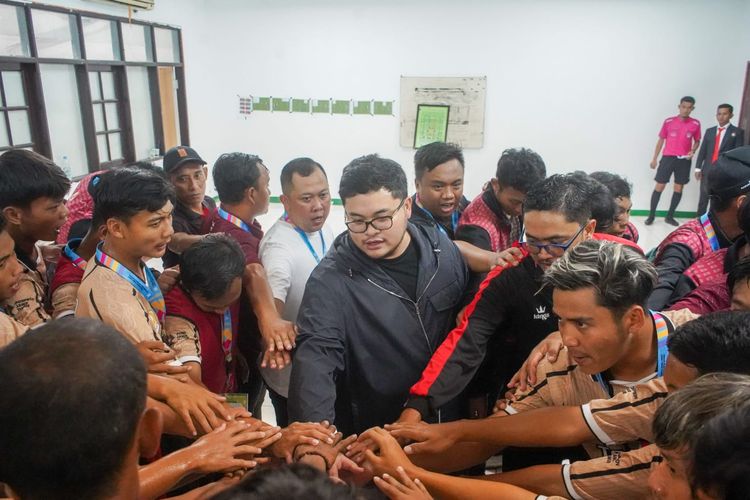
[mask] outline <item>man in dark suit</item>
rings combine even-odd
[[[719,104],[716,116],[718,125],[707,129],[698,154],[695,170],[696,179],[701,182],[698,209],[698,215],[706,213],[708,205],[708,197],[705,184],[705,179],[717,160],[719,155],[736,148],[744,145],[744,130],[732,125],[730,121],[733,115],[733,107],[729,104]]]

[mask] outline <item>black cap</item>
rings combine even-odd
[[[709,170],[707,181],[707,191],[710,196],[724,200],[730,199],[745,193],[750,192],[750,146],[744,146],[732,150],[721,155],[718,159],[715,166]]]
[[[166,173],[169,173],[185,163],[190,162],[199,163],[204,166],[206,163],[198,154],[195,150],[187,146],[176,146],[166,152],[163,158],[163,168]]]

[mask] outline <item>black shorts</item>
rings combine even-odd
[[[673,173],[674,173],[674,183],[683,185],[687,184],[690,180],[691,159],[685,158],[679,158],[675,156],[663,156],[660,161],[657,169],[655,179],[657,183],[668,183]]]

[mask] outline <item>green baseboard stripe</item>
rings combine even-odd
[[[691,219],[697,217],[697,212],[683,211],[677,211],[674,215],[675,218],[687,219]],[[631,210],[631,216],[649,216],[649,210]],[[664,210],[656,210],[656,217],[665,217],[669,211]]]

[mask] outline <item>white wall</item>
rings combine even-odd
[[[544,157],[550,173],[581,169],[588,171],[606,169],[626,176],[635,184],[635,208],[647,208],[654,177],[648,166],[662,119],[675,113],[680,96],[690,94],[698,99],[694,116],[710,127],[718,102],[734,103],[737,116],[750,48],[750,3],[743,0],[465,0],[461,2],[437,0],[157,0],[154,11],[137,13],[135,17],[177,25],[183,28],[191,143],[211,162],[223,151],[240,150],[259,154],[275,173],[291,158],[302,155],[313,156],[328,169],[335,192],[342,166],[355,157],[373,151],[401,162],[410,178],[412,151],[398,146],[398,117],[326,116],[256,112],[246,120],[237,116],[237,95],[260,95],[398,100],[400,75],[429,76],[487,76],[486,143],[481,150],[467,150],[467,194],[473,196],[493,173],[499,153],[506,147],[530,146]],[[125,9],[82,0],[59,0],[46,2],[126,16]],[[690,183],[680,209],[693,211],[697,201],[697,182]]]

